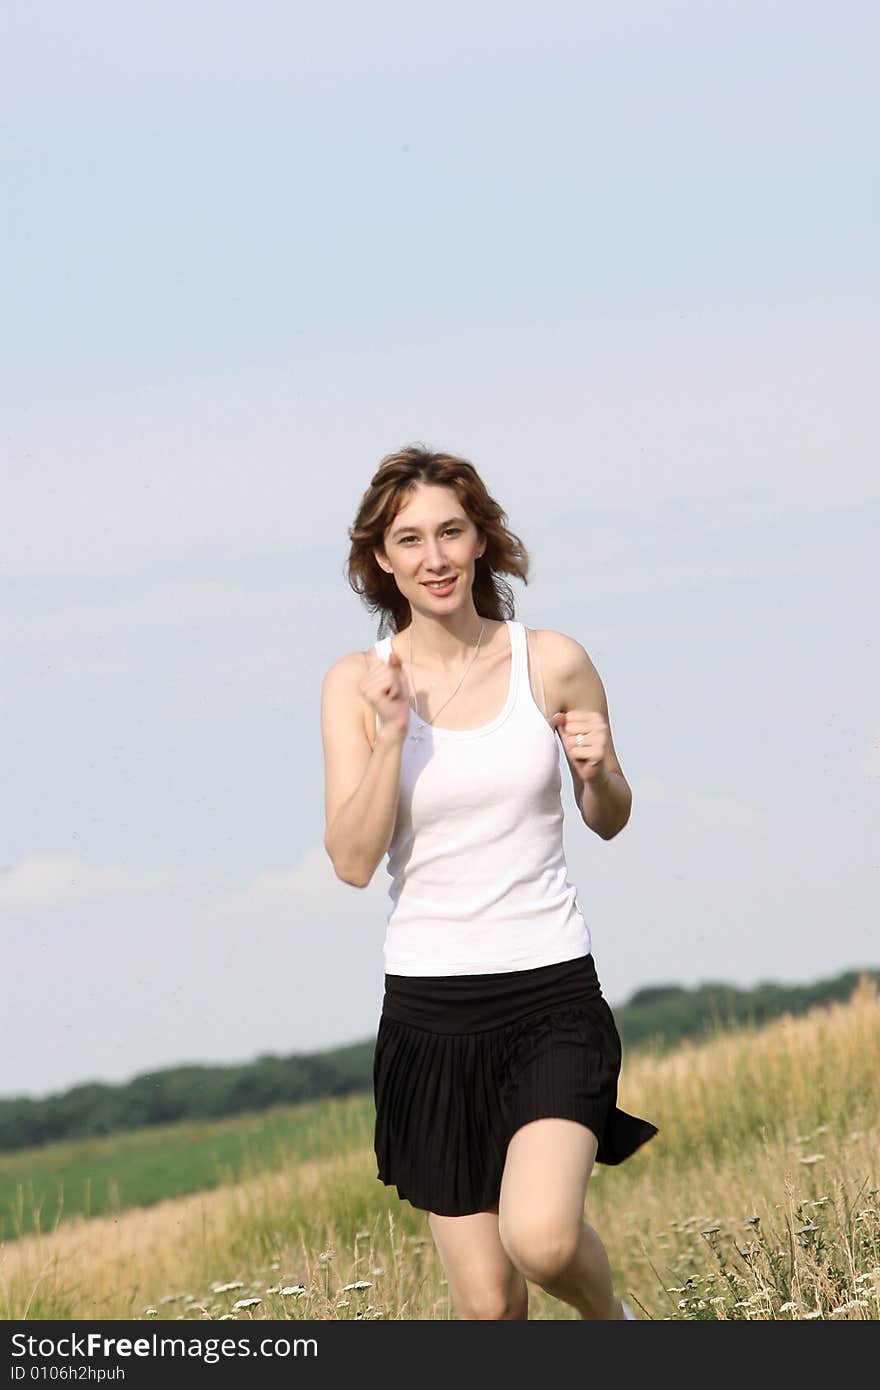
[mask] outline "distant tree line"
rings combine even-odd
[[[651,986],[637,991],[625,1006],[614,1010],[623,1043],[631,1047],[650,1043],[662,1050],[670,1050],[685,1038],[695,1038],[749,1024],[760,1025],[786,1013],[798,1016],[815,1007],[849,999],[860,978],[868,977],[880,983],[880,970],[866,969],[844,973],[834,978],[800,986],[762,983],[747,991],[719,983],[706,983],[689,990],[678,986]]]
[[[248,1063],[231,1066],[184,1065],[141,1075],[123,1084],[87,1083],[39,1100],[23,1097],[0,1100],[0,1152],[187,1119],[214,1118],[264,1110],[272,1106],[342,1096],[371,1089],[374,1040],[315,1053],[282,1057],[267,1053]],[[624,1047],[653,1046],[660,1050],[673,1049],[681,1040],[748,1024],[758,1025],[785,1013],[800,1014],[814,1007],[848,999],[861,976],[880,982],[880,970],[853,971],[809,985],[789,986],[766,983],[747,991],[712,982],[690,989],[672,985],[642,988],[626,1004],[613,1007]]]

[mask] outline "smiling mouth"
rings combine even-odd
[[[423,582],[424,587],[441,588],[445,588],[451,586],[455,581],[455,576],[451,576],[446,579],[441,581],[427,581]]]

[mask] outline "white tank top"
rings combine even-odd
[[[529,679],[526,631],[521,621],[505,620],[512,649],[507,703],[492,721],[474,729],[454,730],[427,725],[411,709],[409,731],[403,747],[396,820],[386,860],[391,903],[383,949],[385,973],[404,975],[451,975],[513,971],[562,962],[591,953],[591,936],[567,874],[562,837],[563,823],[558,737],[534,700]],[[376,654],[387,663],[392,649],[391,635],[375,643]],[[421,742],[410,737],[421,729]]]

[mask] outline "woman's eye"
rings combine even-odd
[[[461,532],[460,528],[448,528],[444,534],[460,534]],[[408,541],[416,537],[407,536],[401,539],[401,543],[405,544]]]

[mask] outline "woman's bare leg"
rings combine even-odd
[[[443,1266],[457,1319],[523,1320],[528,1318],[528,1291],[525,1279],[509,1258],[500,1241],[498,1227],[498,1204],[493,1209],[465,1216],[444,1216],[428,1213],[428,1223]]]
[[[585,1126],[564,1118],[534,1120],[514,1132],[508,1148],[499,1201],[499,1233],[502,1246],[515,1266],[547,1292],[579,1310],[582,1318],[594,1320],[625,1320],[620,1300],[614,1293],[611,1270],[605,1248],[595,1230],[583,1220],[585,1196],[598,1145],[597,1137]]]

